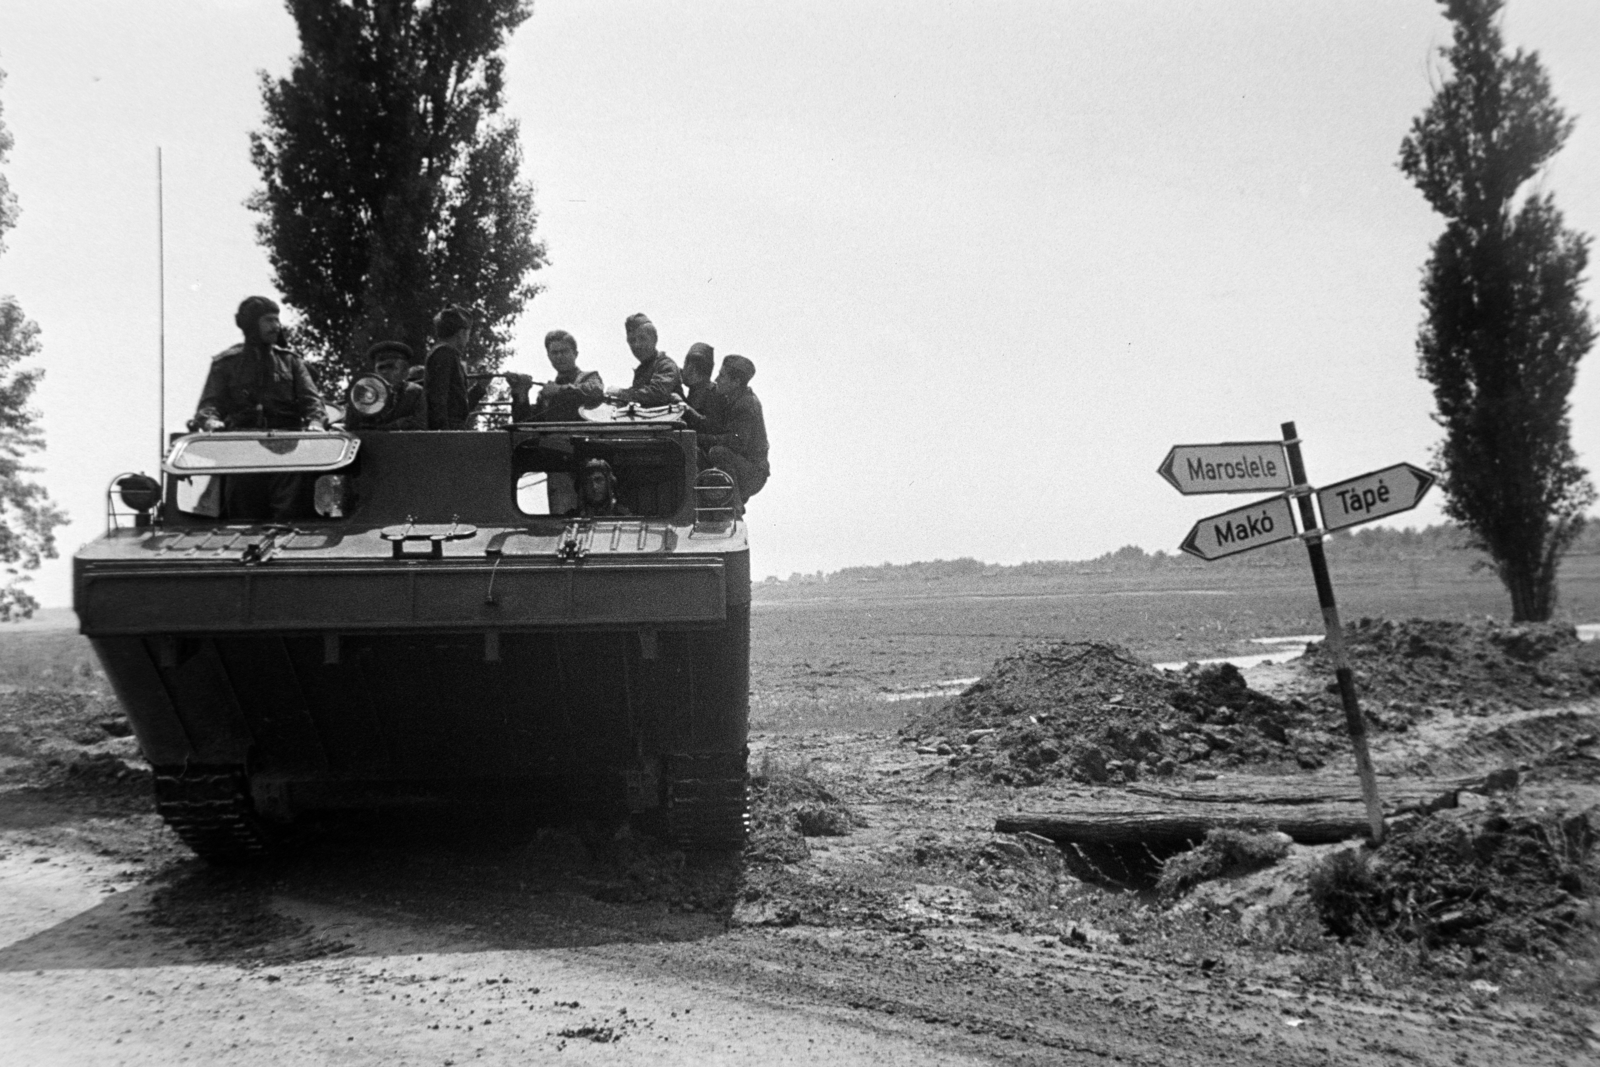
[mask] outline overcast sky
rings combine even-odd
[[[545,372],[540,338],[555,326],[577,334],[581,364],[619,383],[632,371],[621,322],[643,309],[675,358],[696,340],[753,358],[772,443],[772,480],[750,509],[755,575],[968,555],[997,562],[1090,557],[1130,543],[1173,551],[1195,519],[1241,498],[1181,498],[1154,473],[1171,443],[1274,438],[1281,420],[1297,420],[1312,482],[1328,482],[1404,460],[1425,464],[1437,435],[1427,386],[1414,376],[1419,272],[1441,224],[1394,166],[1400,141],[1436,85],[1448,27],[1428,0],[1286,2],[668,3],[542,0],[509,46],[508,114],[518,120],[551,262],[520,324],[516,370]],[[298,43],[278,0],[5,0],[0,3],[0,102],[17,144],[6,170],[23,212],[0,264],[0,292],[14,293],[43,330],[44,479],[74,520],[34,588],[46,606],[70,603],[70,552],[102,529],[105,485],[118,471],[156,467],[158,316],[156,146],[165,154],[167,426],[176,430],[193,411],[210,355],[234,341],[233,311],[242,296],[274,289],[244,201],[255,185],[246,136],[262,119],[257,73],[285,74]],[[1600,233],[1600,5],[1589,0],[1511,0],[1506,38],[1540,53],[1578,129],[1544,179],[1574,227]],[[1600,467],[1600,357],[1590,355],[1573,396],[1574,441],[1584,463]],[[1401,522],[1438,521],[1427,504]]]

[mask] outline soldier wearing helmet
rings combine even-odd
[[[322,397],[299,356],[277,343],[282,335],[278,304],[266,297],[252,296],[242,302],[234,318],[244,340],[215,355],[191,427],[203,431],[230,429],[287,429],[324,428]]]
[[[602,459],[595,458],[585,462],[579,470],[577,485],[579,500],[578,506],[566,512],[566,517],[607,517],[630,516],[631,512],[616,500],[616,479],[610,464]]]
[[[278,343],[282,335],[278,304],[266,297],[252,296],[242,302],[234,318],[244,340],[214,356],[190,429],[207,432],[223,430],[321,430],[326,428],[322,397],[300,357]],[[306,484],[303,475],[286,473],[230,475],[223,480],[222,497],[223,517],[234,522],[290,521],[304,510]]]

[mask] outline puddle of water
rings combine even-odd
[[[957,695],[969,686],[979,680],[978,676],[972,678],[943,680],[935,683],[932,687],[921,689],[878,694],[877,699],[882,702],[892,703],[934,697]]]

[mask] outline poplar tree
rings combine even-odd
[[[1443,52],[1451,72],[1402,142],[1399,165],[1446,224],[1433,246],[1422,284],[1424,316],[1417,343],[1420,375],[1432,385],[1443,438],[1435,453],[1445,493],[1444,511],[1486,552],[1511,597],[1513,621],[1547,621],[1555,608],[1559,559],[1582,529],[1595,492],[1570,443],[1569,400],[1579,362],[1594,343],[1595,331],[1581,293],[1589,246],[1589,236],[1567,229],[1551,194],[1534,181],[1574,128],[1552,95],[1549,80],[1536,53],[1504,50],[1498,19],[1504,0],[1440,0],[1453,27],[1453,42]]]
[[[0,621],[31,617],[39,603],[22,585],[31,579],[25,572],[36,570],[43,559],[57,557],[54,530],[68,518],[49,497],[44,487],[32,479],[38,468],[26,464],[27,457],[45,447],[38,413],[29,403],[44,373],[40,367],[22,365],[40,354],[39,328],[27,318],[14,295],[0,295]],[[6,176],[0,172],[0,253],[5,252],[5,236],[17,222],[19,208]],[[0,107],[0,165],[6,162],[15,141],[4,123]],[[0,85],[6,75],[0,70]]]
[[[522,176],[517,122],[502,117],[505,62],[499,53],[509,35],[531,14],[526,0],[286,0],[299,32],[300,50],[286,79],[261,78],[266,123],[251,135],[251,157],[263,183],[247,203],[258,215],[258,241],[266,248],[279,292],[300,317],[294,341],[324,386],[332,387],[361,366],[363,352],[373,340],[405,340],[422,359],[433,314],[449,304],[465,305],[479,314],[473,353],[484,368],[496,367],[508,353],[511,324],[539,288],[528,276],[545,263],[545,248],[536,238],[533,187]]]

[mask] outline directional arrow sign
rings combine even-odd
[[[1292,484],[1281,441],[1267,441],[1174,446],[1158,469],[1158,473],[1184,495],[1251,492],[1288,488]]]
[[[1180,547],[1182,551],[1206,560],[1215,560],[1297,537],[1290,504],[1287,498],[1275,497],[1202,519],[1193,527]]]
[[[1325,530],[1335,530],[1363,523],[1414,508],[1437,479],[1432,473],[1407,463],[1402,463],[1324,487],[1316,492]]]

